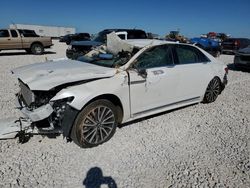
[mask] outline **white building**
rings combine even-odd
[[[58,37],[63,36],[67,34],[74,34],[76,31],[76,29],[72,27],[67,27],[49,26],[33,25],[23,24],[12,24],[8,27],[11,29],[25,29],[34,30],[36,33],[37,34],[41,36]]]

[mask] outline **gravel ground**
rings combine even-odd
[[[0,141],[0,187],[99,187],[145,187],[250,187],[250,136],[249,132],[250,124],[250,73],[232,70],[229,73],[229,84],[223,92],[214,103],[194,105],[156,116],[127,125],[119,129],[111,140],[100,146],[90,149],[81,149],[73,143],[66,143],[62,136],[51,138],[39,136],[33,136],[26,144],[20,144],[17,139]],[[66,45],[56,42],[54,46],[43,56],[28,55],[23,52],[12,51],[0,52],[0,104],[1,108],[0,119],[21,115],[18,111],[14,109],[14,94],[18,88],[16,79],[11,75],[10,70],[15,67],[55,58],[65,57]],[[219,59],[226,64],[233,64],[233,55],[221,55]]]

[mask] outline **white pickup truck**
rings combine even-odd
[[[53,45],[52,42],[51,37],[43,37],[36,34],[35,31],[31,30],[21,29],[0,29],[0,51],[3,50],[17,50],[22,49],[26,50],[27,53],[32,53],[38,55],[43,54],[44,50],[44,48],[49,48]]]

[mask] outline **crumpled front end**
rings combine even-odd
[[[52,131],[56,129],[62,129],[64,136],[68,136],[70,131],[69,126],[65,126],[68,128],[63,128],[65,123],[72,125],[77,114],[78,110],[72,108],[69,104],[74,98],[73,96],[60,99],[55,101],[51,101],[57,92],[55,90],[47,91],[31,91],[28,86],[24,84],[21,80],[19,80],[20,92],[16,95],[16,99],[17,103],[16,104],[17,108],[21,110],[25,117],[31,121],[36,127],[42,131]]]

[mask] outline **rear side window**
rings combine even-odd
[[[117,35],[120,39],[125,40],[126,39],[124,34],[121,34]]]
[[[131,30],[133,31],[127,31],[128,33],[128,39],[146,39],[147,37],[146,33],[144,31],[140,31],[134,30],[136,31]]]
[[[21,35],[22,33],[23,37],[38,37],[38,36],[35,32],[34,30],[18,30]]]
[[[14,30],[10,30],[12,37],[16,38],[17,36],[18,38],[18,35],[16,31]]]
[[[196,63],[209,62],[210,60],[201,52],[196,48],[191,46],[183,45],[177,45],[176,48],[175,48],[178,61],[179,64],[192,64]]]
[[[5,37],[9,37],[10,36],[8,30],[0,30],[0,36],[1,38]]]

